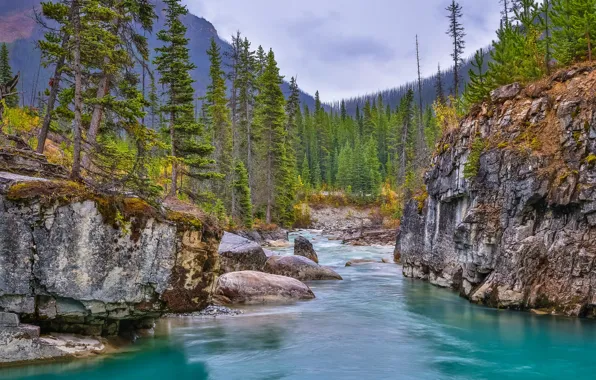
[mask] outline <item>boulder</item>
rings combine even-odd
[[[242,271],[238,272],[227,273],[219,277],[213,298],[218,302],[224,304],[250,304],[283,303],[294,302],[300,300],[306,300],[315,298],[315,296],[308,286],[293,278],[255,271]]]
[[[521,91],[521,85],[516,82],[511,84],[503,86],[491,91],[490,95],[493,102],[503,102],[515,98]]]
[[[225,273],[250,270],[259,271],[263,268],[267,260],[267,256],[259,244],[237,235],[225,232],[219,247],[218,252],[220,257],[221,273]]]
[[[268,273],[290,277],[302,281],[333,280],[342,280],[341,276],[331,269],[324,267],[305,257],[301,256],[271,256],[268,260],[265,266],[264,271]]]
[[[301,236],[300,236],[295,239],[294,246],[294,255],[298,256],[302,256],[307,258],[317,263],[319,262],[317,254],[314,249],[312,243],[307,239]]]

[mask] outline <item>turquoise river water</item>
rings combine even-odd
[[[594,378],[596,371],[596,322],[484,308],[470,304],[451,291],[437,288],[423,282],[404,278],[396,264],[370,264],[345,268],[344,263],[351,258],[374,258],[391,257],[391,247],[351,247],[327,240],[319,235],[302,232],[314,241],[321,263],[334,267],[344,277],[344,281],[309,283],[317,296],[316,300],[285,306],[258,306],[244,307],[245,314],[234,317],[201,319],[180,318],[161,321],[157,329],[158,338],[136,342],[135,351],[92,360],[23,367],[0,370],[0,379],[98,380],[139,379],[155,380],[184,379],[433,379],[566,379],[580,377]],[[291,254],[291,249],[284,249],[282,254]]]

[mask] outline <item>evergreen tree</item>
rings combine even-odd
[[[226,91],[227,93],[225,74],[221,67],[221,56],[220,49],[217,45],[214,38],[211,38],[210,48],[207,52],[210,62],[210,81],[205,98],[207,126],[212,133],[214,146],[214,155],[217,171],[225,176],[225,180],[215,185],[216,193],[222,200],[226,209],[231,211],[233,217],[235,213],[235,194],[232,190],[234,179],[234,170],[232,163],[233,159],[232,155],[233,151],[232,130],[229,111],[227,104]]]
[[[10,63],[9,51],[6,43],[2,43],[0,50],[0,83],[3,84],[7,83],[14,78],[12,69]],[[5,98],[6,105],[9,107],[14,107],[18,106],[19,100],[18,94],[11,94]]]
[[[439,63],[437,74],[435,80],[435,100],[441,104],[446,104],[445,95],[443,84],[442,74],[440,65]]]
[[[482,48],[475,53],[474,59],[472,62],[472,68],[469,72],[470,81],[465,92],[465,99],[470,104],[474,104],[482,101],[487,97],[488,97],[492,88],[488,82],[486,74],[484,70],[484,61],[485,53]]]
[[[452,38],[453,49],[451,55],[454,64],[453,68],[454,78],[454,95],[458,99],[461,80],[461,67],[463,63],[463,57],[465,46],[464,36],[466,36],[464,27],[461,22],[463,15],[461,5],[454,0],[452,2],[446,9],[448,11],[449,27],[447,34]]]
[[[166,5],[166,29],[159,31],[157,37],[164,45],[156,49],[157,53],[155,63],[160,74],[159,82],[164,87],[166,99],[161,109],[168,117],[172,164],[170,196],[176,196],[178,189],[178,180],[179,174],[183,173],[194,179],[201,179],[212,178],[216,175],[211,171],[205,171],[213,165],[213,160],[208,157],[214,150],[212,145],[205,143],[202,128],[194,119],[194,91],[192,87],[193,81],[189,72],[196,67],[190,61],[186,28],[180,18],[188,13],[187,8],[181,4],[179,0],[163,0]]]
[[[259,93],[257,97],[256,104],[254,123],[259,135],[262,166],[264,171],[264,186],[266,222],[271,224],[274,218],[283,223],[288,221],[283,220],[290,201],[288,194],[289,190],[294,190],[295,186],[288,172],[287,142],[285,128],[285,100],[280,87],[282,83],[274,53],[271,49],[267,55],[266,64],[259,79]]]
[[[234,191],[236,194],[236,198],[238,201],[238,206],[237,213],[242,221],[244,227],[251,228],[253,223],[251,192],[248,181],[248,173],[242,161],[238,161],[235,166],[235,172]]]

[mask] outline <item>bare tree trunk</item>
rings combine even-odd
[[[171,111],[170,118],[170,128],[171,150],[171,156],[173,157],[171,179],[172,184],[170,190],[170,195],[176,198],[178,189],[177,184],[178,171],[176,159],[175,138],[174,126],[175,120],[175,113]]]
[[[80,178],[81,141],[82,107],[82,78],[81,55],[81,45],[80,34],[81,30],[80,9],[80,0],[73,0],[72,6],[73,8],[73,19],[75,46],[74,47],[74,60],[75,82],[74,113],[74,120],[73,124],[74,130],[74,144],[73,165],[71,174],[71,178],[76,180]]]
[[[43,154],[45,148],[45,144],[51,123],[56,100],[59,92],[60,84],[62,77],[62,73],[65,63],[65,57],[63,54],[59,59],[56,64],[55,70],[51,85],[51,88],[48,100],[46,114],[40,131],[38,136],[37,153]],[[70,36],[65,33],[62,40],[61,48],[66,49]]]
[[[273,195],[272,172],[272,152],[270,151],[272,147],[272,130],[269,133],[269,150],[267,154],[267,199],[266,222],[267,224],[271,224],[272,220],[272,208],[273,198],[272,200]]]
[[[100,104],[95,104],[93,111],[92,116],[87,134],[87,143],[93,146],[96,142],[102,118],[103,118],[104,106]],[[110,91],[110,76],[104,68],[97,90],[96,98],[101,101]],[[88,153],[83,159],[83,167],[89,168],[90,163],[90,156]],[[114,24],[115,30],[115,34],[118,35],[120,28],[120,22],[119,20]],[[103,63],[105,67],[110,64],[110,59],[105,56]]]

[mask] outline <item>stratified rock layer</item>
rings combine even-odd
[[[428,197],[424,203],[413,201],[406,207],[396,245],[396,261],[401,260],[404,274],[409,277],[420,278],[440,286],[453,288],[472,301],[496,307],[523,309],[536,309],[573,316],[596,316],[596,72],[593,67],[579,67],[558,73],[551,78],[522,89],[519,85],[512,85],[493,91],[491,101],[475,108],[456,130],[447,132],[440,143],[427,178]],[[467,162],[468,176],[463,176]],[[475,165],[473,156],[480,157]]]
[[[88,192],[83,186],[66,181],[46,180],[0,172],[0,311],[17,313],[24,322],[37,324],[45,331],[56,331],[96,335],[114,335],[122,328],[144,328],[164,312],[189,312],[199,310],[208,304],[216,282],[219,265],[217,249],[222,233],[218,228],[205,225],[195,218],[176,213],[165,215],[139,199],[101,196]]]

